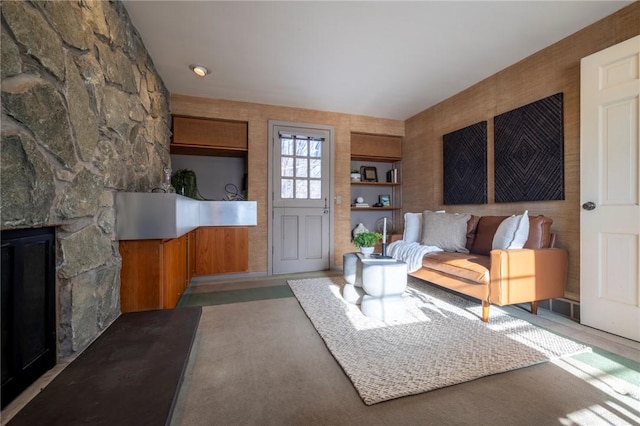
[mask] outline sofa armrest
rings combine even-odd
[[[493,250],[489,253],[491,258],[490,277],[490,302],[500,305],[538,301],[553,298],[563,297],[568,267],[568,254],[566,250],[555,248],[545,249],[523,249]]]

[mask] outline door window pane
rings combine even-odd
[[[284,177],[293,177],[293,158],[291,157],[281,157],[281,176]]]
[[[281,179],[281,198],[286,199],[292,199],[293,197],[293,179]]]
[[[296,156],[306,157],[308,154],[308,142],[305,138],[305,140],[296,139]]]
[[[308,197],[308,185],[307,180],[296,180],[296,194],[295,198],[298,199],[307,199]]]
[[[312,199],[321,199],[321,181],[319,180],[310,180],[309,183],[309,191],[310,193],[309,198]]]
[[[319,159],[311,159],[310,162],[310,170],[309,177],[314,178],[321,178],[322,176],[321,169],[322,161]]]
[[[283,155],[287,155],[292,156],[293,154],[293,140],[289,138],[283,137],[281,140],[281,154]]]
[[[309,156],[315,158],[319,158],[321,157],[322,147],[322,141],[318,140],[311,140],[310,143],[309,152]]]
[[[308,160],[305,158],[297,158],[296,161],[296,177],[308,177]]]

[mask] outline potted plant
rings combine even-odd
[[[355,169],[351,170],[351,181],[357,182],[355,181],[361,181],[361,174],[359,170]]]
[[[375,232],[360,232],[354,237],[352,241],[355,246],[359,248],[362,253],[366,255],[373,253],[374,247],[376,243],[382,239],[382,234]]]

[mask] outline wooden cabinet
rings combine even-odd
[[[399,161],[402,157],[402,136],[379,135],[362,133],[351,133],[351,160],[388,161]]]
[[[244,272],[248,271],[248,227],[199,227],[196,231],[196,258],[195,275],[209,275],[223,273]]]
[[[203,118],[174,115],[172,128],[173,136],[170,150],[172,154],[208,155],[221,156],[245,156],[248,148],[248,122]]]
[[[162,240],[158,239],[142,240],[122,240],[119,244],[122,259],[120,296],[122,313],[158,309],[169,309],[174,308],[194,275],[207,275],[248,271],[248,227],[201,227],[178,238]]]
[[[175,307],[190,279],[187,270],[187,234],[178,238],[166,240],[134,240],[120,241],[120,251],[122,259],[120,299],[122,312],[130,312],[157,309],[166,309]]]

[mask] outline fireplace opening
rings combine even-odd
[[[1,232],[1,385],[1,404],[3,408],[56,363],[55,292],[55,228],[49,227],[35,229],[5,230]]]

